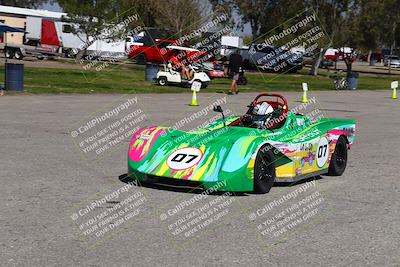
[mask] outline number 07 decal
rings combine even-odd
[[[188,148],[183,148],[175,151],[168,156],[167,160],[167,164],[170,169],[174,170],[178,170],[178,171],[187,169],[192,167],[199,163],[203,155],[202,151],[196,148],[190,147],[186,147]]]
[[[330,153],[330,148],[329,141],[326,137],[322,137],[319,141],[316,154],[317,158],[317,165],[319,168],[323,168],[327,161]]]

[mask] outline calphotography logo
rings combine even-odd
[[[107,108],[108,109],[99,112],[94,115],[90,115],[90,118],[84,121],[79,123],[71,133],[72,139],[79,149],[86,160],[93,160],[103,157],[121,145],[123,141],[130,140],[131,136],[146,122],[147,116],[140,105],[138,97],[128,96],[128,99],[122,98],[118,99],[111,109]]]

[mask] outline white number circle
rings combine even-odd
[[[328,159],[330,152],[330,147],[329,142],[327,138],[324,137],[319,140],[319,141],[316,153],[317,162],[317,166],[320,168],[324,167]]]
[[[202,151],[196,148],[191,147],[187,147],[175,151],[167,157],[167,164],[169,168],[174,170],[178,170],[178,171],[187,169],[192,167],[198,163],[199,163],[203,155]]]

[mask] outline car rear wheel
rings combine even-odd
[[[264,147],[265,148],[260,150],[257,155],[254,168],[254,190],[256,193],[260,193],[264,194],[269,192],[273,185],[275,181],[275,167],[273,159],[273,155],[271,149],[268,149],[268,151],[264,151],[269,147]]]
[[[146,64],[147,62],[147,58],[145,54],[142,53],[136,56],[136,63],[139,64]]]
[[[5,57],[9,59],[12,59],[14,56],[14,51],[12,49],[8,48],[6,49],[5,50]]]
[[[238,85],[246,85],[247,83],[247,78],[243,76],[241,76],[237,82]]]
[[[24,56],[19,48],[18,50],[16,50],[14,55],[15,59],[20,60],[22,60]]]
[[[162,77],[158,78],[158,84],[161,86],[165,86],[167,84],[167,80],[166,77]]]
[[[347,151],[348,153],[347,143],[344,137],[340,136],[337,142],[334,153],[333,154],[330,163],[328,173],[328,175],[335,176],[341,176],[345,170],[346,169],[347,161]]]

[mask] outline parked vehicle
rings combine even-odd
[[[172,56],[172,50],[167,49],[167,46],[176,44],[174,40],[155,39],[154,44],[147,44],[143,39],[141,44],[135,44],[131,46],[129,51],[128,58],[135,59],[137,63],[145,64],[147,62],[158,63],[162,63],[168,61]],[[137,42],[140,43],[140,40]]]
[[[389,62],[390,67],[395,68],[399,68],[400,66],[400,58],[396,58],[398,59],[391,59]]]
[[[339,50],[337,49],[332,48],[328,48],[326,52],[325,51],[324,59],[328,60],[335,61],[339,60],[340,54]]]
[[[381,53],[371,53],[370,60],[371,61],[375,60],[375,61],[379,62],[383,61],[384,57]],[[368,60],[368,54],[366,54],[361,57],[361,59],[362,61],[367,62]]]
[[[215,62],[206,62],[202,63],[194,63],[197,64],[202,64],[203,67],[207,73],[211,80],[212,79],[220,78],[224,78],[226,77],[223,65],[220,65]]]
[[[293,53],[288,50],[282,49],[274,46],[261,44],[252,44],[248,50],[241,50],[241,54],[243,59],[243,64],[244,68],[252,68],[256,67],[260,70],[278,72],[285,72],[287,71],[296,72],[302,68],[303,57],[299,54]]]
[[[225,72],[224,66],[220,65],[215,62],[207,62],[203,63],[195,63],[192,65],[197,66],[197,64],[201,64],[202,67],[210,78],[211,80],[214,79],[223,78],[232,79],[232,74],[228,72]],[[239,78],[237,82],[238,85],[246,85],[247,83],[247,78],[245,77],[245,73],[244,69],[240,66],[239,73]]]
[[[221,54],[219,54],[223,57],[219,60],[226,63],[229,59],[229,56],[237,50],[239,48],[229,47],[223,47],[221,50]],[[240,52],[239,52],[242,56],[247,53],[250,47],[248,46],[243,46],[240,48],[239,49]]]
[[[192,79],[190,80],[183,79],[180,72],[175,71],[170,64],[163,64],[163,69],[158,72],[156,80],[157,84],[163,86],[171,84],[180,85],[184,87],[190,87],[193,82],[196,81],[201,83],[203,88],[207,88],[210,79],[205,70],[202,68],[190,65],[189,66],[194,74]]]
[[[148,40],[144,37],[143,39],[137,40],[130,47],[128,54],[128,58],[135,59],[137,63],[144,64],[147,62],[158,63],[164,63],[171,59],[174,49],[180,50],[180,60],[187,60],[188,63],[195,62],[201,60],[207,60],[207,54],[197,49],[189,48],[181,49],[182,47],[176,45],[176,40],[159,39],[155,39],[154,42]]]
[[[91,44],[86,48],[86,56],[93,58],[105,57],[120,58],[126,57],[126,52],[132,44],[136,44],[133,37],[129,36],[126,39],[118,41],[96,40],[92,37],[87,38],[83,33],[76,34],[73,29],[74,25],[71,23],[36,17],[28,17],[26,19],[26,31],[24,35],[24,44],[18,44],[8,43],[6,51],[4,51],[7,58],[23,59],[26,56],[34,56],[40,59],[51,57],[75,57],[79,51],[84,48],[87,42]],[[4,49],[4,45],[0,44],[0,49]]]
[[[229,57],[229,56],[232,52],[232,50],[239,48],[243,48],[243,40],[241,37],[237,36],[221,36],[221,45],[220,54],[222,58],[222,61],[226,61]]]
[[[22,44],[7,43],[7,47],[4,47],[4,44],[0,44],[0,49],[4,51],[6,58],[13,58],[21,60],[26,56],[29,55],[37,57],[40,59],[47,57],[51,57],[62,56],[62,51],[60,51],[61,43],[58,37],[57,29],[54,20],[45,19],[34,17],[27,17],[26,27],[26,31],[24,35],[24,43]]]
[[[395,67],[399,64],[400,60],[400,57],[396,55],[387,55],[389,56],[385,56],[384,61],[384,66],[388,66],[391,65],[391,67]]]

